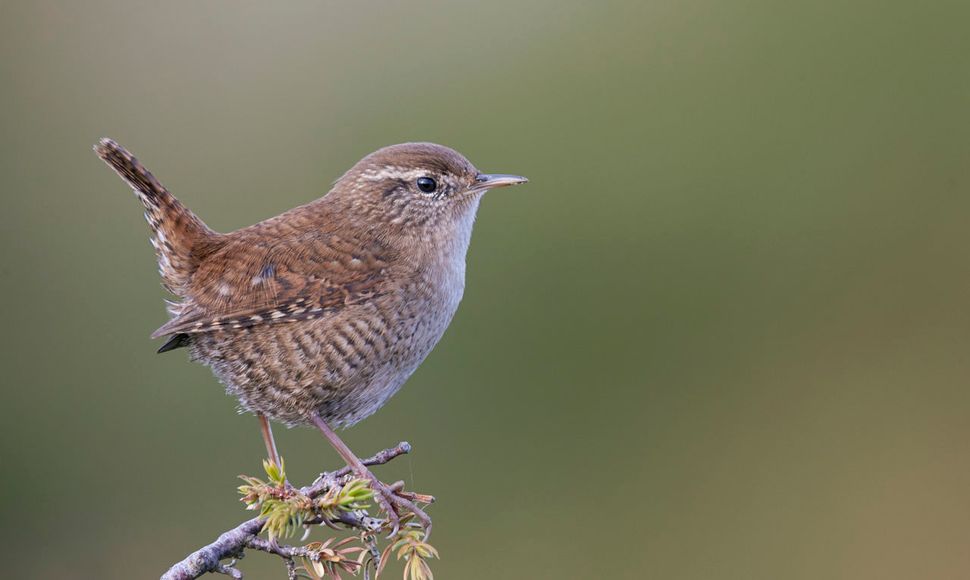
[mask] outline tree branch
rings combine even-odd
[[[242,557],[247,547],[276,554],[287,560],[289,569],[293,558],[304,554],[301,548],[279,546],[258,538],[266,519],[257,517],[244,522],[220,535],[215,541],[201,548],[174,565],[161,576],[161,580],[193,580],[207,573],[221,573],[237,579],[242,579],[242,573],[234,567],[234,560]],[[324,472],[309,486],[301,488],[300,492],[311,498],[315,498],[326,493],[330,489],[341,485],[341,480],[352,474],[349,466],[332,472]],[[380,527],[382,520],[370,517],[363,512],[341,512],[335,521],[315,521],[306,523],[321,523],[333,526],[336,522],[365,531],[372,531]],[[409,442],[401,442],[395,447],[386,449],[363,461],[367,466],[384,464],[401,455],[409,453],[411,449]],[[229,564],[222,564],[222,559],[233,558]]]

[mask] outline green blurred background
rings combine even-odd
[[[147,335],[166,319],[140,204],[89,149],[105,134],[127,146],[215,230],[234,230],[311,199],[364,154],[389,143],[426,139],[456,147],[484,171],[522,173],[530,185],[489,195],[483,203],[470,253],[465,301],[444,340],[408,384],[381,412],[345,434],[361,455],[408,439],[415,453],[377,472],[439,497],[433,509],[439,578],[676,578],[680,579],[965,578],[970,572],[970,314],[967,307],[970,282],[970,9],[966,2],[580,1],[407,2],[75,1],[0,2],[0,141],[2,346],[2,576],[12,578],[148,578],[246,516],[236,498],[237,473],[258,473],[263,450],[254,417],[240,416],[206,368],[188,362],[183,351],[159,357]],[[340,460],[314,431],[279,429],[277,435],[293,480],[304,482]],[[254,553],[241,564],[248,578],[284,578],[279,559]]]

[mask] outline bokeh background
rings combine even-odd
[[[446,337],[410,382],[380,413],[344,434],[362,455],[407,439],[416,451],[377,473],[439,497],[433,509],[439,578],[594,578],[763,579],[966,578],[970,571],[970,56],[966,2],[703,0],[481,2],[8,1],[0,3],[0,145],[2,344],[0,567],[7,578],[149,578],[246,516],[234,490],[238,473],[258,473],[263,450],[254,417],[240,416],[206,368],[188,363],[184,350],[159,357],[147,335],[166,319],[140,204],[89,149],[105,134],[122,142],[216,230],[239,228],[316,197],[358,158],[382,145],[428,139],[458,148],[483,170],[527,174],[531,184],[486,197],[471,247],[464,303]],[[279,429],[278,440],[294,481],[305,481],[340,460],[314,431]],[[254,553],[241,564],[248,578],[284,578],[278,559]]]

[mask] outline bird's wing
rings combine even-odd
[[[279,236],[249,235],[244,230],[202,263],[193,276],[185,301],[174,306],[175,316],[151,335],[155,337],[174,334],[190,334],[318,318],[345,307],[367,301],[384,292],[391,255],[386,246],[375,240],[362,241],[321,232]]]

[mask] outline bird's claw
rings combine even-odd
[[[381,509],[387,516],[388,521],[392,525],[390,534],[387,536],[389,540],[399,534],[401,527],[401,512],[409,512],[420,521],[425,531],[425,537],[431,536],[432,520],[428,515],[412,501],[403,495],[403,482],[399,482],[389,485],[383,483],[372,474],[368,473],[368,478],[376,500]]]

